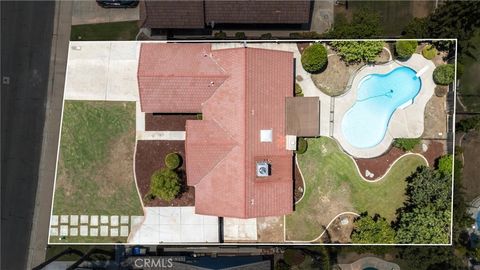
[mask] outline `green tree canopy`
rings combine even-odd
[[[453,156],[449,154],[448,154],[439,158],[438,163],[438,170],[443,173],[447,175],[451,176],[453,169]]]
[[[387,243],[395,243],[395,232],[387,221],[383,218],[377,215],[373,217],[369,216],[368,214],[364,214],[354,222],[354,229],[351,236],[353,243],[361,243],[365,244],[380,243],[386,244]]]
[[[420,208],[434,205],[439,209],[449,209],[451,202],[451,175],[446,175],[439,172],[428,167],[422,166],[407,179],[407,188],[406,193],[409,198],[408,203],[410,207],[420,207]]]
[[[355,39],[366,38],[379,37],[382,33],[382,29],[380,23],[380,17],[378,13],[367,9],[363,9],[353,13],[352,20],[348,21],[344,16],[338,15],[335,20],[335,27],[324,35],[326,39],[327,38],[331,39],[350,38]]]
[[[395,51],[399,58],[402,59],[407,59],[411,57],[414,52],[415,54],[416,49],[418,45],[418,42],[414,40],[397,40],[395,44]]]
[[[338,53],[341,58],[346,62],[350,63],[363,61],[366,62],[373,62],[380,52],[382,51],[384,42],[380,41],[332,41],[331,45]]]
[[[421,140],[418,138],[397,138],[393,141],[392,145],[405,151],[410,151],[414,149],[420,142]]]
[[[433,78],[435,82],[436,83],[442,85],[447,85],[453,82],[455,77],[455,68],[453,64],[444,64],[446,65],[441,65],[435,68],[434,72],[433,73]]]
[[[180,184],[179,177],[176,172],[166,168],[155,171],[152,176],[151,179],[150,193],[154,196],[162,199],[167,201],[171,201],[177,196],[180,191]]]
[[[327,51],[324,45],[319,43],[315,43],[304,50],[301,56],[301,62],[303,67],[307,72],[312,73],[317,73],[321,71],[327,64],[328,60],[327,55]]]

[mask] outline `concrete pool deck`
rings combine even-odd
[[[424,114],[426,105],[432,96],[436,85],[433,80],[433,73],[435,66],[433,62],[425,59],[421,54],[415,54],[406,61],[402,62],[395,60],[382,65],[366,65],[359,70],[352,81],[351,89],[341,96],[334,98],[334,125],[333,136],[347,153],[358,158],[371,158],[379,156],[384,153],[389,149],[394,138],[417,138],[421,136],[424,130]],[[365,76],[375,73],[384,74],[402,66],[410,67],[417,72],[423,69],[424,73],[420,75],[422,82],[421,88],[418,94],[414,99],[413,103],[404,108],[398,108],[393,114],[390,120],[385,136],[380,143],[373,147],[369,148],[358,148],[350,144],[344,136],[341,127],[342,120],[347,111],[356,103],[357,91],[360,82]]]

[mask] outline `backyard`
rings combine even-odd
[[[54,199],[53,210],[53,215],[105,215],[142,216],[143,212],[139,197],[135,186],[133,172],[133,160],[135,140],[135,102],[73,101],[65,101],[64,108]],[[125,238],[93,237],[78,237],[68,237],[68,242],[112,242],[112,240],[125,240]],[[58,239],[52,236],[53,240]]]
[[[348,211],[359,213],[366,211],[372,215],[378,213],[389,221],[394,221],[397,209],[403,206],[405,195],[406,179],[419,165],[425,165],[424,159],[416,155],[410,155],[403,157],[395,163],[386,176],[378,182],[370,183],[361,178],[351,158],[342,151],[334,140],[324,137],[308,139],[309,146],[306,153],[298,156],[298,161],[306,182],[305,194],[302,200],[296,204],[294,213],[286,217],[286,240],[303,241],[311,241],[319,236],[324,230],[326,225],[338,214]]]

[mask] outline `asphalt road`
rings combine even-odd
[[[1,77],[9,76],[9,83],[2,82],[1,95],[1,137],[2,141],[1,158],[2,162],[1,185],[1,269],[26,269],[31,228],[35,202],[46,106],[46,100],[49,77],[49,70],[55,6],[55,2],[31,2],[21,1],[9,2],[1,1]]]

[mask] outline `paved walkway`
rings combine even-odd
[[[186,135],[186,131],[145,131],[141,132],[137,131],[136,138],[138,140],[185,140]]]
[[[257,241],[257,218],[246,219],[230,218],[224,217],[223,228],[224,240],[233,242],[238,241]]]
[[[50,237],[60,236],[58,238],[72,236],[97,237],[101,236],[102,237],[128,237],[130,232],[136,229],[143,219],[143,216],[121,216],[115,215],[111,216],[105,215],[52,215],[50,222]]]

